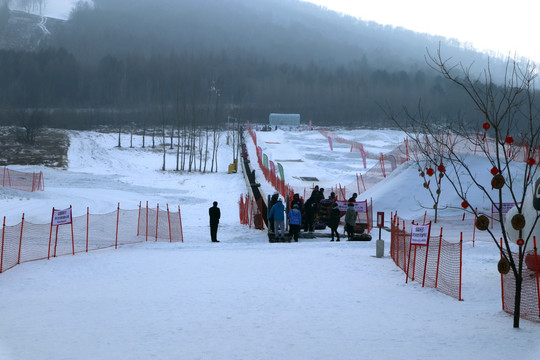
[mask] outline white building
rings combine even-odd
[[[278,125],[278,126],[282,125],[291,126],[299,126],[300,124],[300,114],[283,114],[271,113],[269,116],[269,125],[273,126]]]

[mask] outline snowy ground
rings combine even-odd
[[[224,144],[222,148],[218,174],[180,174],[173,171],[161,172],[162,154],[135,146],[119,148],[114,134],[72,132],[68,170],[46,169],[35,167],[10,167],[17,171],[45,171],[45,191],[36,194],[0,189],[0,215],[6,215],[8,224],[18,223],[23,212],[29,222],[48,223],[52,207],[61,208],[73,205],[75,215],[83,215],[88,205],[93,213],[105,213],[115,210],[119,201],[123,209],[136,209],[140,201],[182,206],[185,243],[146,243],[22,264],[0,275],[0,359],[399,359],[501,359],[506,358],[537,359],[540,355],[540,325],[522,320],[520,329],[512,329],[512,318],[501,310],[500,277],[497,271],[498,253],[489,241],[478,239],[474,248],[466,241],[464,248],[463,302],[459,301],[415,283],[405,284],[405,276],[388,256],[388,234],[383,232],[386,245],[385,258],[375,258],[375,242],[331,243],[326,239],[307,240],[291,244],[269,244],[264,233],[238,224],[238,198],[246,189],[241,174],[225,174],[233,152]],[[352,182],[361,162],[335,144],[331,153],[326,139],[316,133],[279,132],[265,134],[267,142],[283,142],[282,146],[269,144],[265,151],[273,160],[303,160],[286,162],[285,176],[319,176],[321,185]],[[404,217],[424,214],[417,202],[423,198],[416,167],[405,165],[363,196],[373,198],[375,211],[398,211]],[[399,132],[355,130],[342,135],[363,142],[369,141],[374,151],[389,151],[404,138]],[[214,199],[219,202],[222,213],[217,245],[209,242],[208,209]],[[167,169],[174,169],[174,158],[172,154],[167,160]],[[251,160],[255,163],[255,154],[250,148]],[[448,231],[453,235],[461,230],[454,228]]]

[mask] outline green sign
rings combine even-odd
[[[284,181],[284,170],[281,164],[279,162],[278,164],[278,169],[280,176],[281,180]]]
[[[268,169],[269,165],[268,160],[268,156],[265,154],[263,154],[263,164],[266,169]]]

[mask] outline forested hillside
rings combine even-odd
[[[361,21],[324,10],[312,4],[291,0],[197,0],[95,0],[95,8],[82,4],[73,11],[70,19],[49,36],[46,47],[36,51],[0,50],[0,105],[4,110],[1,115],[4,123],[13,121],[12,112],[23,109],[38,109],[46,121],[55,126],[88,127],[109,122],[124,123],[188,121],[201,124],[232,116],[243,121],[266,122],[270,112],[294,112],[317,124],[336,124],[360,126],[380,126],[386,120],[380,106],[415,108],[420,100],[428,107],[435,119],[451,120],[458,108],[466,112],[469,106],[455,88],[431,71],[423,59],[427,50],[435,52],[440,45],[443,52],[465,62],[484,62],[486,56],[454,46],[447,40]]]

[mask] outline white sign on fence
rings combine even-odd
[[[60,210],[54,209],[53,214],[52,221],[52,225],[55,226],[69,224],[72,222],[72,209],[70,208],[66,208],[68,209]]]
[[[429,240],[430,230],[431,225],[429,224],[427,225],[413,225],[411,231],[411,245],[427,245]]]
[[[361,212],[366,213],[367,211],[367,201],[365,200],[366,201],[354,202],[353,201],[354,207],[356,212]],[[349,202],[345,201],[337,201],[338,207],[340,211],[347,211],[348,206]]]
[[[512,202],[510,203],[500,203],[498,207],[496,204],[492,204],[492,214],[494,213],[498,213],[500,207],[502,209],[502,213],[505,214],[509,212],[509,210],[516,206],[516,204]],[[520,204],[522,203],[517,203]]]

